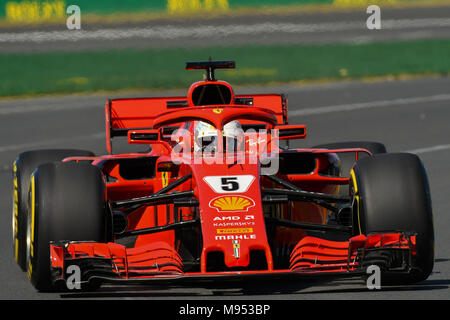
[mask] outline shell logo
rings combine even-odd
[[[211,200],[209,206],[213,208],[217,209],[218,212],[246,212],[251,207],[255,206],[255,202],[251,199],[247,197],[241,196],[221,196]]]

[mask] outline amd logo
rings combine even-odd
[[[254,215],[246,215],[242,217],[240,216],[226,216],[220,217],[218,216],[213,219],[213,221],[238,221],[242,219],[243,220],[254,220]]]

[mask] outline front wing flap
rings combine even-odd
[[[156,281],[171,282],[212,280],[249,279],[262,277],[267,278],[298,278],[322,276],[337,277],[348,277],[365,275],[368,265],[378,265],[383,272],[394,273],[406,273],[411,272],[413,258],[415,254],[415,235],[407,235],[403,233],[381,233],[353,237],[347,241],[331,241],[309,236],[305,237],[297,244],[292,253],[289,269],[277,270],[247,271],[202,272],[183,273],[183,261],[174,248],[164,242],[156,242],[135,248],[128,248],[116,243],[75,242],[67,241],[51,242],[50,247],[51,273],[53,283],[64,282],[69,278],[75,265],[80,271],[80,282],[85,283],[95,280],[99,280],[103,282],[118,282],[126,283]]]

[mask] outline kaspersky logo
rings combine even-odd
[[[209,205],[211,208],[215,208],[218,212],[247,212],[249,208],[255,206],[255,201],[250,198],[243,196],[222,196],[214,198],[210,201]]]

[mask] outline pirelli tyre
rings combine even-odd
[[[28,245],[27,250],[27,266],[28,276],[35,288],[40,291],[50,291],[54,289],[51,282],[50,270],[49,245],[50,241],[64,240],[106,242],[111,240],[111,216],[107,206],[105,182],[101,170],[91,164],[65,162],[43,164],[36,169],[31,176],[29,196],[30,215],[28,215],[27,230]]]
[[[12,218],[13,252],[15,260],[23,271],[27,270],[26,257],[26,229],[28,205],[28,193],[31,174],[39,165],[50,162],[58,161],[71,156],[95,156],[92,152],[83,150],[69,149],[50,149],[46,150],[39,150],[23,152],[17,157],[13,164],[13,209]]]
[[[434,232],[431,200],[427,176],[424,166],[417,155],[405,153],[386,153],[358,160],[351,171],[351,194],[353,198],[353,223],[355,234],[367,234],[375,232],[402,232],[416,234],[416,255],[412,255],[411,268],[410,274],[399,274],[394,277],[390,276],[383,278],[382,282],[386,284],[397,283],[415,283],[426,279],[432,271],[434,263]]]

